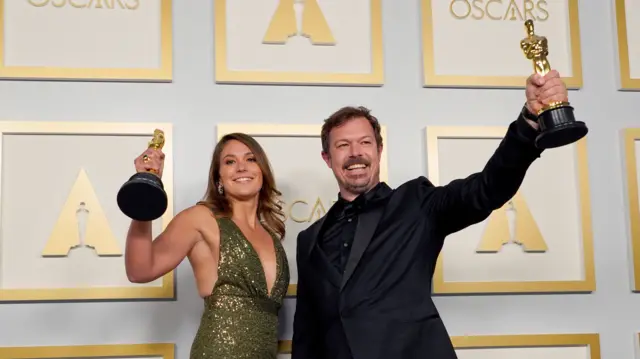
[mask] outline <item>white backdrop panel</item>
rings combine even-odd
[[[533,18],[536,33],[547,37],[549,41],[549,57],[551,65],[564,76],[569,77],[573,74],[571,63],[571,44],[568,0],[529,0],[525,1],[463,0],[431,0],[434,52],[435,73],[439,75],[492,76],[527,76],[533,72],[531,61],[526,59],[518,44],[527,35],[523,24],[526,19]]]
[[[161,0],[10,0],[4,0],[4,66],[37,66],[68,68],[140,68],[147,69],[160,67],[161,42]]]
[[[446,241],[442,251],[445,282],[548,281],[567,281],[584,279],[581,222],[575,146],[568,146],[547,151],[531,166],[519,191],[523,199],[523,205],[527,206],[533,217],[534,224],[539,230],[548,250],[542,253],[525,252],[520,244],[513,243],[519,239],[514,237],[514,226],[528,225],[526,217],[516,216],[509,218],[511,239],[495,253],[477,253],[489,220],[488,219],[449,236]],[[463,178],[482,169],[500,143],[500,139],[475,138],[453,139],[446,138],[438,140],[439,156],[439,184],[445,184],[454,179]],[[518,207],[516,201],[516,212],[526,210]]]
[[[630,77],[633,79],[640,79],[640,3],[636,0],[624,0],[626,19],[626,28],[629,63]]]
[[[467,349],[457,349],[456,353],[459,359],[510,359],[514,358],[523,359],[537,359],[541,358],[550,359],[595,359],[590,357],[590,351],[589,347],[530,347],[526,348],[489,348]]]
[[[313,44],[308,37],[294,34],[283,44],[264,44],[263,39],[280,3],[287,3],[282,0],[242,0],[230,1],[226,0],[227,63],[230,70],[312,72],[359,73],[368,73],[372,71],[371,58],[371,0],[317,0],[318,5],[335,40],[335,44],[319,45]],[[303,12],[311,8],[303,2],[294,5],[298,32],[301,30]]]
[[[2,289],[57,289],[61,288],[158,286],[162,284],[162,278],[147,284],[133,284],[128,281],[125,271],[124,256],[125,241],[130,221],[118,208],[115,197],[120,187],[134,173],[133,160],[146,148],[150,137],[146,136],[4,134],[2,141],[2,168],[1,258],[0,285]],[[100,252],[86,246],[70,248],[68,255],[50,257],[42,255],[53,233],[68,198],[73,193],[77,178],[82,170],[86,171],[87,177],[106,219],[110,232],[93,233],[103,244],[115,239],[118,254],[114,256],[99,256]],[[93,203],[87,202],[84,212],[81,203],[75,203],[72,209],[77,223],[67,222],[60,225],[72,234],[75,229],[80,239],[90,240],[88,232],[91,228],[91,219],[100,224],[98,208],[92,207]],[[154,221],[154,236],[160,233],[162,221]],[[90,194],[85,190],[79,197],[90,201]]]

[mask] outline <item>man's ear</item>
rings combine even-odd
[[[321,151],[321,155],[323,159],[329,168],[331,168],[331,161],[330,156],[327,152]]]
[[[383,145],[381,143],[378,147],[378,153],[381,154],[383,149]]]

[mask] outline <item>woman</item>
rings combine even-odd
[[[132,222],[127,236],[125,260],[127,276],[132,283],[148,283],[175,269],[186,256],[191,263],[199,292],[205,304],[199,328],[191,348],[191,358],[208,359],[277,358],[278,313],[289,284],[289,269],[286,254],[280,241],[284,237],[285,229],[281,207],[277,201],[278,191],[266,156],[260,145],[251,137],[244,134],[235,133],[224,136],[215,148],[210,169],[208,185],[205,200],[178,213],[163,232],[152,242],[151,222]],[[161,176],[164,155],[158,150],[149,149],[135,160],[136,171],[156,170]]]

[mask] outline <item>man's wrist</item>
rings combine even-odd
[[[537,124],[537,116],[529,111],[525,103],[517,119],[514,124],[515,126],[515,134],[522,142],[526,143],[535,147],[535,140],[540,132],[536,125],[535,127],[533,123]]]
[[[521,113],[522,117],[527,120],[534,121],[532,122],[537,122],[538,118],[538,116],[530,111],[526,103],[525,103],[522,108]]]

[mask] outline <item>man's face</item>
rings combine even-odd
[[[379,178],[380,154],[383,146],[377,146],[373,128],[366,118],[360,117],[349,120],[329,133],[329,152],[322,154],[324,160],[332,170],[337,180],[343,196],[346,200],[351,200],[378,184]]]

